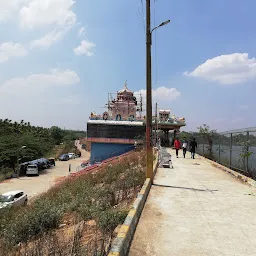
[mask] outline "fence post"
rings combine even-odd
[[[230,135],[230,155],[229,164],[230,170],[232,167],[232,143],[233,141],[232,136],[232,132]]]
[[[218,163],[220,163],[220,140],[219,138],[219,142],[218,155]]]
[[[246,140],[247,138],[246,149],[246,172],[248,173],[249,166],[248,168],[249,162],[249,131],[247,131],[247,135],[246,138],[247,136]]]

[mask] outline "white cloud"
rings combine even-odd
[[[152,100],[156,102],[168,101],[172,101],[179,97],[182,94],[175,88],[169,88],[162,86],[163,87],[158,87],[158,88],[154,90],[153,88],[152,93]],[[143,99],[146,100],[146,90],[142,89],[143,90],[136,91],[135,94],[137,97],[140,93],[141,94]]]
[[[239,108],[245,110],[249,108],[249,106],[247,105],[240,105]]]
[[[0,0],[0,24],[1,22],[5,22],[7,21],[15,16],[15,13],[17,13],[21,5],[22,4],[27,2],[31,0]]]
[[[0,62],[4,62],[8,60],[9,58],[14,57],[22,57],[26,55],[27,53],[26,49],[21,44],[10,42],[5,42],[1,44],[0,45]]]
[[[44,36],[38,39],[32,41],[30,45],[31,45],[31,48],[49,48],[52,44],[56,43],[61,40],[62,40],[65,35],[70,29],[70,27],[67,27],[63,29],[56,29],[48,33]]]
[[[32,74],[22,77],[13,78],[6,81],[2,84],[0,84],[0,116],[4,118],[10,118],[13,120],[19,120],[23,119],[40,126],[45,126],[49,127],[55,125],[70,127],[76,127],[79,122],[81,122],[83,115],[74,115],[74,113],[79,113],[80,94],[76,91],[79,90],[78,84],[80,80],[78,74],[72,70],[63,70],[53,69],[45,73]]]
[[[49,73],[33,74],[26,77],[13,78],[5,82],[0,88],[0,95],[9,94],[16,94],[14,95],[24,94],[29,96],[33,92],[37,93],[37,92],[53,87],[60,87],[73,85],[79,83],[80,79],[76,72],[71,70],[66,70],[62,71],[58,69],[52,69]]]
[[[67,25],[69,26],[74,24],[76,21],[76,14],[72,10],[73,5],[75,4],[75,0],[29,0],[29,3],[21,8],[20,13],[20,22],[22,27],[31,29],[43,27],[50,25],[66,26]]]
[[[233,53],[233,54],[217,56],[216,58],[209,59],[204,63],[198,66],[194,71],[190,72],[185,72],[185,75],[190,76],[196,77],[203,78],[210,81],[216,81],[222,84],[236,84],[246,82],[253,79],[256,79],[256,58],[248,58],[248,53]]]
[[[84,54],[88,56],[93,56],[94,54],[93,49],[96,45],[93,43],[86,40],[83,40],[79,46],[73,49],[76,56],[77,55],[82,55]]]
[[[78,35],[80,36],[84,36],[85,34],[85,27],[83,27],[78,30]]]

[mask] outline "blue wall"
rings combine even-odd
[[[92,142],[91,145],[91,153],[90,162],[92,165],[95,161],[100,162],[108,158],[120,155],[133,149],[134,149],[134,145],[124,144],[104,143],[98,143]]]

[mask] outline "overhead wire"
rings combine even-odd
[[[145,18],[144,5],[143,0],[140,0],[141,6],[141,12],[139,7],[138,10],[138,11],[143,20],[143,29],[145,36],[146,34],[146,29]]]

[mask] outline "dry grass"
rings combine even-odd
[[[145,153],[133,153],[121,159],[121,161],[111,165],[103,167],[94,173],[86,174],[66,180],[51,189],[26,208],[6,209],[0,211],[0,235],[2,239],[0,251],[0,255],[65,255],[104,255],[110,243],[115,228],[124,221],[130,206],[145,180]]]

